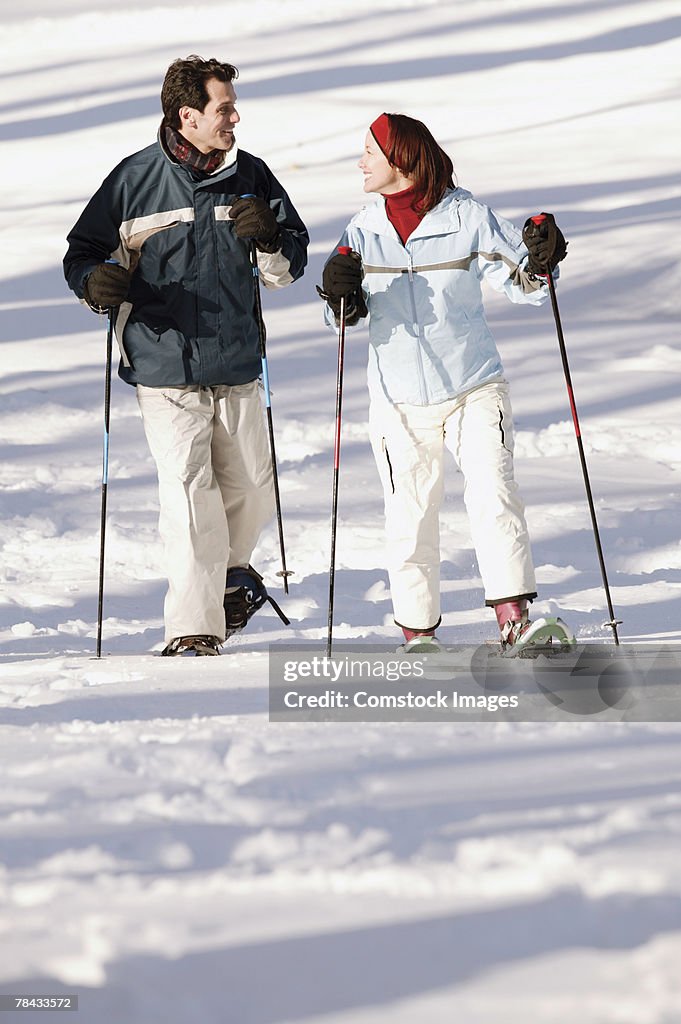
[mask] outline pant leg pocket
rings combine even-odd
[[[385,470],[387,474],[387,478],[392,494],[395,494],[395,489],[393,471],[390,455],[385,437],[381,438],[381,446],[382,452],[385,462]]]

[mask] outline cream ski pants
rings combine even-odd
[[[513,423],[506,381],[495,381],[479,387],[459,397],[432,406],[392,405],[383,396],[371,398],[369,425],[371,442],[384,490],[386,555],[395,619],[398,625],[421,631],[437,626],[440,619],[440,544],[439,517],[444,481],[443,462],[445,446],[453,455],[464,477],[464,499],[487,604],[522,595],[536,596],[536,584],[523,502],[513,475]]]
[[[273,514],[273,490],[270,454],[257,380],[240,386],[150,388],[137,384],[137,395],[147,440],[158,471],[160,511],[159,528],[164,547],[164,562],[169,585],[164,610],[166,643],[176,637],[197,634],[225,637],[223,601],[227,566],[248,564],[260,533]]]

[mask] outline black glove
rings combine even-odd
[[[531,217],[525,223],[522,234],[523,240],[529,251],[528,268],[533,275],[545,275],[554,270],[558,263],[565,258],[567,250],[567,244],[562,233],[556,224],[554,216],[549,213],[543,213],[539,216],[543,218],[539,224],[535,223],[535,219]]]
[[[98,311],[119,306],[127,297],[130,286],[130,272],[118,264],[110,263],[101,263],[88,275],[84,287],[84,296],[89,306]]]
[[[364,274],[361,259],[358,253],[337,253],[329,259],[323,270],[322,287],[324,297],[330,302],[334,301],[339,302],[340,298],[349,296],[360,288]]]
[[[279,224],[273,211],[266,201],[257,197],[243,197],[236,200],[231,208],[230,215],[234,223],[234,229],[237,236],[244,240],[254,240],[258,249],[264,252],[271,253],[276,252],[281,246],[281,236]]]
[[[361,318],[366,316],[368,312],[361,285],[364,274],[361,258],[358,252],[337,253],[329,259],[323,270],[322,288],[317,288],[318,293],[330,306],[337,318],[340,314],[341,299],[346,298],[346,323],[350,325],[355,323]]]

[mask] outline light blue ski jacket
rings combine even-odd
[[[368,374],[370,394],[383,394],[390,402],[423,405],[437,404],[503,375],[502,362],[484,314],[481,284],[483,277],[495,289],[506,294],[513,302],[540,305],[548,296],[547,282],[533,278],[526,270],[528,252],[518,228],[460,188],[448,190],[440,203],[425,216],[404,245],[386,215],[384,198],[360,211],[350,222],[338,244],[349,246],[361,255],[365,273],[363,288],[369,312],[370,340]],[[327,305],[325,315],[328,326],[335,327],[334,314]]]

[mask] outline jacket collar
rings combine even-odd
[[[425,215],[408,240],[408,244],[416,238],[450,234],[460,229],[459,202],[470,194],[463,189],[457,188],[453,190],[448,189],[440,203]],[[377,234],[394,238],[398,237],[386,214],[384,197],[379,197],[376,202],[364,208],[357,216],[356,224]]]
[[[204,184],[220,178],[223,173],[227,172],[231,175],[235,168],[239,151],[238,146],[235,140],[231,149],[225,153],[225,159],[213,172],[201,180],[198,184]],[[160,125],[157,135],[157,143],[167,161],[177,168],[182,168],[183,166],[169,151],[164,138],[163,124]]]

